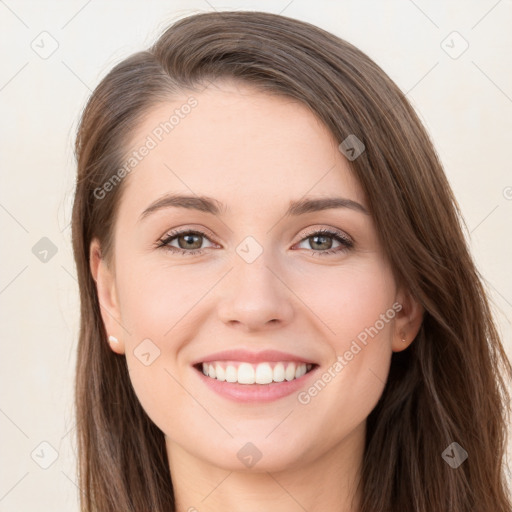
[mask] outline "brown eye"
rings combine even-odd
[[[324,255],[343,252],[348,250],[353,247],[353,242],[345,235],[341,233],[325,229],[311,233],[302,240],[299,244],[302,243],[307,242],[314,254]],[[338,243],[338,245],[333,248],[333,243]]]
[[[168,250],[174,252],[184,255],[186,254],[191,255],[202,253],[204,249],[202,246],[204,240],[209,240],[206,234],[198,231],[185,230],[183,231],[173,231],[160,240],[157,246]]]
[[[191,232],[186,234],[180,235],[174,238],[178,241],[179,248],[184,249],[197,249],[201,248],[202,242],[202,235],[192,234]]]
[[[314,235],[308,238],[309,242],[312,248],[323,250],[331,249],[333,242],[332,237],[324,235]]]

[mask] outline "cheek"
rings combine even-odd
[[[307,304],[326,326],[325,335],[338,354],[343,352],[349,348],[350,342],[358,337],[364,343],[365,333],[369,336],[367,329],[371,329],[374,338],[378,336],[380,340],[389,339],[393,324],[394,312],[392,308],[396,295],[395,283],[390,270],[384,263],[376,259],[365,262],[349,265],[336,269],[330,268],[328,272],[321,270],[322,275],[312,276],[307,279],[301,278],[297,282],[298,295],[307,298]],[[378,331],[377,335],[374,330],[375,325]],[[318,283],[326,283],[320,287]]]
[[[331,410],[340,413],[350,410],[354,424],[364,419],[371,411],[382,393],[389,369],[392,352],[391,346],[396,312],[392,307],[395,302],[396,292],[395,283],[390,270],[382,262],[374,261],[366,265],[351,268],[347,267],[331,273],[330,280],[324,280],[328,285],[308,295],[308,305],[322,321],[324,337],[332,350],[332,355],[324,371],[320,373],[316,385],[306,390],[299,403],[307,405],[306,409]],[[313,283],[302,283],[307,287]],[[300,293],[304,295],[306,287]]]
[[[201,279],[200,275],[184,265],[166,263],[155,265],[127,261],[119,271],[118,284],[121,316],[128,330],[140,337],[153,337],[157,339],[168,338],[169,333],[200,299],[205,292],[205,280]]]
[[[199,310],[194,307],[207,290],[208,279],[201,279],[199,275],[185,265],[171,265],[167,263],[152,265],[126,260],[119,266],[118,277],[118,286],[122,322],[128,332],[125,338],[125,354],[130,377],[134,390],[143,408],[156,425],[163,430],[180,431],[184,417],[175,412],[184,409],[199,417],[204,413],[190,397],[183,386],[184,379],[183,369],[177,367],[181,347],[193,338],[196,327],[195,315]]]
[[[183,380],[183,375],[177,371],[176,359],[182,345],[186,343],[188,333],[183,332],[189,326],[187,313],[200,295],[197,281],[179,277],[185,273],[181,267],[182,273],[176,269],[157,270],[142,266],[131,269],[127,265],[124,269],[124,276],[119,275],[121,283],[121,315],[128,332],[125,342],[125,355],[131,383],[141,405],[153,422],[163,431],[179,429],[182,418],[176,411],[181,411],[187,404],[188,408],[194,405],[180,384]]]

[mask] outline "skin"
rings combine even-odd
[[[97,239],[90,245],[91,271],[96,282],[106,331],[120,340],[110,348],[126,357],[134,390],[148,415],[166,435],[166,445],[178,511],[321,511],[325,510],[356,511],[361,497],[356,490],[363,454],[366,420],[383,392],[392,353],[408,347],[420,328],[422,309],[394,280],[392,270],[382,250],[371,215],[348,208],[331,209],[292,217],[283,217],[290,200],[341,195],[369,208],[362,190],[332,135],[304,105],[289,99],[270,96],[233,82],[216,82],[200,93],[193,93],[199,104],[126,177],[115,228],[114,265],[110,269],[102,257]],[[202,356],[230,348],[243,348],[253,351],[275,349],[304,356],[320,365],[319,376],[347,351],[359,333],[376,322],[395,302],[404,306],[307,405],[299,403],[296,393],[269,403],[237,403],[216,394],[203,384],[191,363]],[[139,221],[139,216],[152,202],[168,192],[210,196],[227,205],[227,212],[218,215],[182,208],[165,208]],[[180,255],[154,245],[173,228],[206,229],[207,236],[188,243],[205,250],[201,255]],[[187,100],[188,92],[151,110],[135,132],[130,148],[138,148],[155,127]],[[333,237],[316,243],[309,237],[322,227],[343,232],[355,242],[353,248],[327,255],[317,253],[341,246]],[[249,235],[264,249],[261,255],[250,264],[238,255],[235,248]],[[134,355],[135,348],[148,337],[161,353],[148,367]],[[239,461],[237,452],[250,441],[263,456],[251,469]],[[189,247],[183,237],[170,243],[175,247]]]

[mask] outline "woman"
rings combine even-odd
[[[76,384],[80,486],[83,511],[204,511],[273,510],[510,512],[503,462],[506,443],[507,381],[512,372],[496,329],[483,288],[462,233],[458,208],[432,144],[405,96],[375,63],[352,45],[312,25],[278,15],[256,12],[221,12],[190,16],[172,25],[149,50],[135,54],[117,65],[96,88],[83,114],[76,142],[78,175],[73,214],[73,239],[82,303]]]

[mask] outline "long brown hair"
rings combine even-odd
[[[78,172],[72,218],[73,249],[77,267],[81,304],[81,323],[76,374],[76,403],[79,481],[82,511],[167,512],[176,509],[163,434],[144,412],[131,385],[125,359],[108,348],[95,285],[89,266],[89,248],[93,237],[100,240],[103,258],[108,262],[113,250],[113,228],[124,182],[100,199],[93,193],[120,169],[131,133],[151,107],[171,99],[177,91],[196,91],[217,79],[236,79],[267,93],[295,99],[308,106],[340,142],[352,134],[365,143],[365,152],[350,164],[367,197],[382,244],[398,281],[404,283],[425,311],[422,327],[409,349],[393,354],[389,376],[380,400],[367,419],[367,433],[361,480],[362,512],[415,511],[510,512],[512,508],[504,473],[509,397],[506,378],[512,377],[512,368],[501,343],[479,275],[469,253],[460,213],[430,138],[402,92],[370,58],[349,43],[308,23],[270,13],[237,11],[196,14],[175,22],[149,50],[136,53],[115,66],[95,89],[83,112],[76,140]],[[454,441],[466,450],[469,458],[455,470],[443,460],[442,452]]]

